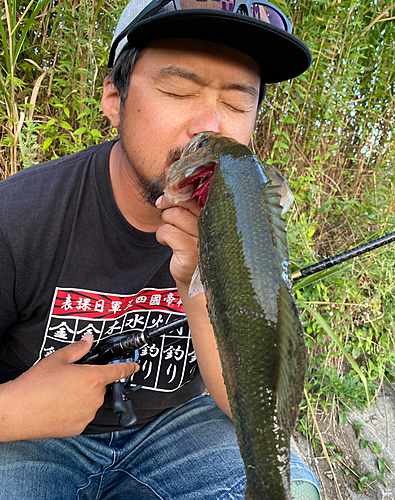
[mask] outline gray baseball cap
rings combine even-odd
[[[121,15],[112,42],[109,63],[109,67],[112,67],[122,51],[127,47],[143,47],[152,40],[166,38],[192,38],[212,41],[230,46],[250,55],[260,66],[262,83],[276,83],[296,77],[308,69],[311,63],[311,54],[307,46],[290,32],[290,22],[277,6],[265,0],[131,0]]]

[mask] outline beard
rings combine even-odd
[[[137,170],[132,163],[125,146],[123,132],[123,113],[121,109],[119,129],[119,139],[121,147],[126,158],[137,179],[139,192],[143,200],[150,204],[152,206],[156,208],[155,203],[158,198],[163,194],[167,179],[169,169],[173,163],[177,161],[181,157],[182,149],[180,148],[174,148],[168,152],[164,169],[160,173],[149,179],[144,178]]]

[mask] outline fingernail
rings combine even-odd
[[[156,201],[155,203],[157,207],[159,207],[162,201],[163,197],[163,195],[161,195]]]
[[[86,333],[82,338],[81,340],[88,341],[90,341],[92,337],[93,336],[89,333]]]

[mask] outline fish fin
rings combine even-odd
[[[279,342],[279,356],[280,362],[277,374],[277,410],[281,426],[285,431],[288,439],[294,428],[299,411],[300,404],[303,394],[307,355],[304,338],[304,332],[299,317],[299,313],[291,292],[287,288],[286,283],[280,283],[280,287],[278,299],[278,307],[279,313],[277,329],[282,334],[278,336]]]
[[[282,212],[283,210],[280,204],[280,185],[273,185],[269,182],[264,185],[263,192],[264,199],[267,206],[269,216],[271,223],[273,242],[277,250],[276,254],[277,258],[278,264],[282,270],[282,277],[288,288],[291,289],[292,285],[292,281],[290,277],[290,264],[288,254],[288,249],[286,239],[285,221],[282,217]]]
[[[280,204],[282,207],[282,214],[285,214],[289,209],[294,201],[294,197],[290,189],[287,181],[277,169],[272,165],[264,164],[264,169],[267,176],[272,182],[273,186],[280,186]]]
[[[189,289],[189,294],[190,298],[192,298],[197,295],[204,291],[203,284],[202,284],[200,272],[199,267],[197,267],[191,279],[191,281]]]

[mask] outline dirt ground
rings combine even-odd
[[[320,483],[322,500],[395,500],[395,391],[389,387],[381,390],[376,403],[362,413],[356,412],[348,415],[348,420],[345,426],[341,426],[336,417],[331,413],[323,413],[317,416],[317,421],[324,443],[335,446],[329,453],[334,452],[341,456],[342,463],[333,459],[330,466],[321,449],[314,453],[311,445],[299,434],[295,432],[294,439],[295,451],[309,466],[316,474]],[[378,467],[379,459],[388,461],[391,469],[386,468],[383,474],[388,483],[386,487],[383,481],[367,479],[361,492],[358,486],[361,478],[374,473],[381,476]],[[361,424],[359,438],[354,425],[355,421]],[[368,443],[365,449],[361,449],[361,439]]]

